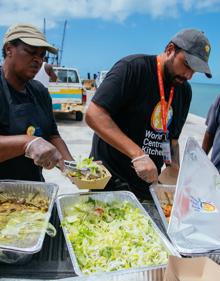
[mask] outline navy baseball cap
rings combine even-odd
[[[211,47],[209,42],[202,31],[194,29],[186,29],[177,33],[171,40],[176,46],[182,49],[185,53],[186,60],[191,69],[197,72],[205,73],[208,78],[212,77],[211,71],[208,64],[209,54],[210,56]]]

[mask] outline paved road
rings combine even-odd
[[[60,133],[74,157],[88,157],[90,151],[93,132],[85,123],[84,121],[80,122],[73,120],[65,120],[58,118],[57,122]],[[203,136],[205,129],[204,119],[191,114],[189,114],[187,121],[183,129],[180,139],[180,154],[182,155],[185,143],[188,136],[193,136],[201,144]],[[70,193],[79,191],[69,180],[62,175],[58,169],[54,168],[53,170],[48,171],[44,171],[44,174],[46,181],[58,183],[59,187],[59,193]]]

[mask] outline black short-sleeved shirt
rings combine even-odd
[[[35,80],[30,80],[27,84],[28,91],[24,92],[18,92],[14,89],[8,84],[8,86],[13,104],[17,105],[21,105],[25,103],[33,103],[39,107],[43,116],[39,116],[47,129],[44,133],[42,137],[48,140],[50,136],[59,134],[54,118],[52,110],[52,101],[47,89],[40,82]],[[31,180],[43,180],[42,175],[42,168],[35,166],[33,160],[29,159],[23,155],[0,163],[0,179],[8,179]],[[10,111],[9,106],[4,92],[1,79],[0,80],[0,135],[9,135],[9,119]],[[22,132],[21,134],[26,134],[26,132]],[[36,114],[38,114],[37,109],[36,110]]]
[[[211,160],[218,170],[220,173],[220,152],[219,148],[220,144],[220,94],[216,99],[214,103],[212,105],[209,110],[208,115],[206,120],[207,130],[210,134],[214,136],[212,153],[211,156]]]
[[[163,131],[162,128],[160,104],[160,95],[157,74],[156,56],[140,55],[132,55],[119,60],[108,73],[105,79],[97,90],[92,100],[95,103],[103,107],[110,113],[111,117],[122,131],[145,151],[152,159],[156,165],[159,171],[163,164],[161,145]],[[92,146],[91,154],[96,159],[102,160],[113,176],[129,183],[134,193],[138,196],[146,193],[148,184],[139,178],[131,166],[131,160],[126,156],[101,139],[98,135],[94,134]],[[181,85],[176,86],[172,103],[169,111],[167,127],[171,139],[178,139],[187,116],[191,100],[192,93],[190,84],[186,82]],[[165,95],[166,101],[168,101],[170,92],[170,87],[164,85]]]

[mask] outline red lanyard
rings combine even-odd
[[[172,102],[174,93],[174,87],[172,86],[170,90],[170,93],[168,103],[166,108],[166,102],[165,98],[164,87],[162,75],[161,70],[161,64],[159,56],[157,56],[157,71],[159,86],[160,94],[161,104],[162,122],[164,134],[166,135],[167,129],[167,123],[166,121],[170,106]]]

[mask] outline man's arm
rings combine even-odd
[[[213,145],[214,135],[209,133],[210,132],[206,131],[203,139],[202,146],[202,147],[206,154],[208,154],[211,149]]]
[[[45,65],[45,70],[50,77],[50,81],[55,82],[57,81],[57,76],[54,71],[52,65],[51,65],[47,63]]]
[[[171,154],[172,164],[170,164],[176,167],[179,168],[180,163],[179,150],[179,144],[178,140],[172,139],[171,142]]]
[[[180,162],[179,157],[179,145],[178,140],[174,139],[172,140],[171,141],[171,161],[172,159],[171,165],[167,166],[161,173],[159,176],[159,182],[163,184],[174,185],[176,184],[179,171],[179,166]]]
[[[143,155],[144,153],[140,147],[124,134],[112,119],[109,113],[102,107],[98,105],[93,102],[91,102],[86,113],[85,119],[88,125],[106,142],[121,152],[126,155],[131,159]]]
[[[87,123],[96,133],[98,135],[106,142],[122,153],[129,157],[132,161],[135,170],[138,176],[143,180],[150,183],[158,180],[157,169],[153,161],[146,155],[144,153],[142,149],[128,137],[123,133],[117,125],[112,119],[110,115],[105,109],[91,101],[86,114],[85,119]]]

